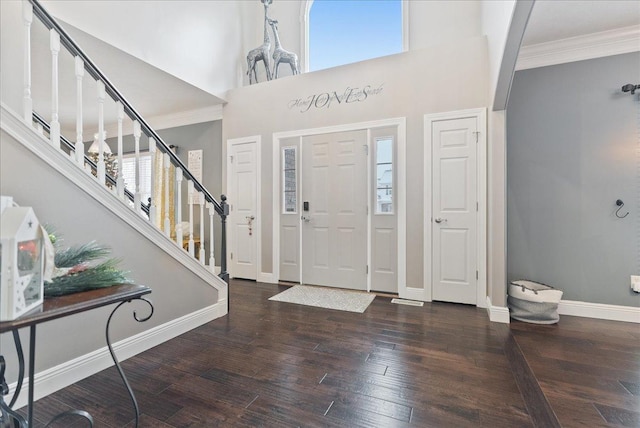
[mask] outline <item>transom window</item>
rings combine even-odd
[[[314,71],[347,64],[402,52],[403,42],[402,0],[314,0],[309,11],[308,24],[308,44],[309,48],[308,59],[308,71]]]

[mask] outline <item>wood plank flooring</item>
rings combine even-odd
[[[287,287],[233,280],[230,289],[231,314],[202,326],[122,363],[139,401],[142,427],[290,426],[367,427],[417,426],[422,427],[530,427],[534,425],[513,375],[504,348],[512,332],[562,426],[636,426],[640,384],[640,344],[628,338],[629,329],[617,327],[622,323],[578,323],[561,318],[561,328],[515,323],[511,326],[489,322],[485,310],[463,305],[436,303],[418,307],[391,304],[390,298],[378,296],[364,314],[341,312],[267,300]],[[130,401],[112,367],[36,402],[37,427],[59,412],[77,407],[93,414],[97,427],[133,427],[133,414]],[[86,423],[69,419],[54,426],[63,427],[86,427]],[[609,342],[604,331],[613,330]]]

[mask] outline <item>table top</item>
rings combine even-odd
[[[131,284],[121,284],[104,288],[45,299],[43,304],[38,308],[14,320],[0,322],[0,333],[6,332],[60,318],[93,309],[124,301],[135,299],[147,294],[151,293],[152,289],[143,285]]]

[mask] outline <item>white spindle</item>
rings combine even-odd
[[[134,206],[134,210],[139,213],[141,209],[140,176],[141,178],[140,151],[140,145],[141,129],[140,124],[136,119],[133,123],[134,136],[135,164],[135,183]]]
[[[104,103],[106,96],[105,87],[103,81],[97,81],[98,112],[98,132],[99,146],[97,168],[97,176],[98,180],[101,184],[105,184],[105,177],[106,173],[105,171],[104,150],[105,142],[104,119]]]
[[[23,99],[24,119],[30,126],[32,123],[33,104],[31,96],[31,24],[33,20],[33,5],[27,1],[23,1],[23,6],[22,11],[24,30],[25,45],[24,58],[24,71],[23,94]]]
[[[82,168],[84,165],[84,156],[83,127],[83,113],[82,90],[82,84],[84,73],[84,62],[78,55],[75,58],[76,93],[77,96],[76,101],[76,134],[75,155],[75,159],[78,165]]]
[[[50,142],[55,147],[60,148],[60,134],[59,111],[59,99],[58,64],[58,57],[60,49],[60,36],[54,29],[50,29],[50,48],[52,56],[52,108],[50,128]]]
[[[215,215],[214,205],[211,203],[207,203],[209,213],[210,231],[210,253],[209,264],[211,272],[215,274],[215,264],[214,247],[215,249],[214,240],[214,213]]]
[[[164,231],[166,236],[170,237],[170,228],[171,226],[169,213],[170,201],[169,202],[170,193],[169,189],[170,183],[170,167],[171,165],[169,156],[166,152],[163,156],[164,176]]]
[[[193,212],[194,190],[194,186],[192,180],[187,180],[188,188],[188,194],[189,216],[189,240],[188,244],[189,254],[193,257],[195,253],[193,231]]]
[[[123,174],[122,170],[123,164],[123,130],[124,108],[121,102],[118,101],[116,104],[117,108],[118,132],[117,130],[118,146],[118,166],[119,170],[117,178],[117,193],[120,198],[124,200],[124,194],[125,186]]]
[[[183,244],[182,214],[182,186],[183,174],[181,168],[176,168],[176,186],[177,190],[176,205],[177,210],[176,215],[176,242],[181,248]]]
[[[156,195],[156,175],[159,171],[156,171],[156,143],[155,138],[149,137],[149,152],[151,161],[150,168],[150,174],[151,180],[150,187],[151,199],[149,209],[149,219],[151,223],[159,227],[156,223],[156,213],[158,205]],[[160,169],[161,174],[162,169]]]
[[[199,199],[200,211],[200,231],[199,235],[200,241],[199,260],[202,265],[205,265],[205,248],[204,225],[204,203],[205,201],[203,192],[199,192],[198,195]]]

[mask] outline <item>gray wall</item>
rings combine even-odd
[[[130,317],[133,307],[146,314],[146,305],[135,303],[128,308],[120,308],[121,313],[114,318],[111,337],[114,342],[214,304],[218,301],[218,291],[189,270],[150,241],[141,233],[106,209],[88,194],[53,169],[2,130],[0,136],[1,147],[0,166],[0,194],[13,196],[15,201],[22,206],[32,206],[40,222],[54,225],[64,239],[65,247],[95,240],[111,247],[114,256],[122,259],[121,268],[131,271],[131,278],[137,283],[150,286],[153,290],[150,297],[155,307],[154,316],[146,323],[137,323]],[[105,346],[104,337],[104,327],[110,308],[102,308],[50,322],[38,327],[36,371],[47,369]],[[3,334],[0,338],[0,348],[9,362],[8,381],[16,380],[15,357],[11,335]],[[98,187],[97,191],[107,191]]]
[[[640,275],[640,202],[638,196],[640,185],[640,158],[637,153],[639,137],[640,101],[638,95],[622,94],[619,88],[626,83],[639,83],[640,53],[634,53],[516,72],[507,112],[508,228],[508,280],[526,278],[556,286],[564,291],[563,299],[640,307],[640,295],[630,291],[630,274]],[[631,212],[624,220],[615,217],[615,201],[620,198],[626,203],[622,212]]]

